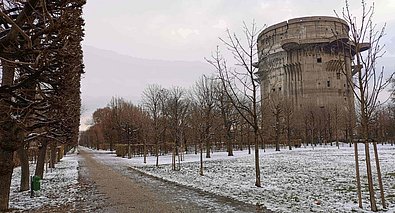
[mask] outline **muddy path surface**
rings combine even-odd
[[[75,212],[81,211],[88,212],[187,212],[270,212],[266,210],[257,208],[256,206],[233,200],[229,198],[219,196],[158,179],[139,172],[128,166],[122,165],[116,165],[104,162],[100,162],[95,159],[95,153],[87,150],[81,150],[79,159],[80,163],[79,172],[81,187],[81,197],[74,207]]]

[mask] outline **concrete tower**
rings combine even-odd
[[[348,38],[349,28],[347,24],[344,20],[333,17],[316,16],[312,17],[305,17],[293,19],[273,25],[267,28],[260,33],[258,39],[258,50],[259,62],[257,65],[259,68],[258,74],[260,78],[262,99],[264,99],[274,95],[285,98],[291,101],[295,107],[299,108],[312,106],[323,107],[334,104],[339,105],[350,105],[350,100],[353,107],[353,93],[349,85],[347,80],[352,74],[351,60],[353,55]]]

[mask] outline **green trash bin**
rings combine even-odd
[[[39,176],[33,176],[32,184],[32,188],[35,192],[36,191],[40,190],[40,180],[41,180]]]

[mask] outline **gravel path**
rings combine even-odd
[[[96,191],[99,192],[99,196],[96,200],[102,200],[101,204],[105,208],[97,209],[98,211],[107,212],[178,212],[182,212],[175,206],[167,204],[163,199],[150,189],[116,172],[110,168],[94,160],[88,152],[81,151],[80,155],[84,160],[85,165],[81,164],[81,166],[87,166],[91,180],[93,180],[96,187]]]
[[[83,196],[81,200],[76,204],[75,209],[86,212],[160,212],[186,212],[190,213],[199,212],[264,212],[260,210],[257,210],[255,206],[236,201],[231,199],[214,195],[200,191],[160,180],[140,173],[131,168],[120,165],[106,165],[106,162],[99,162],[94,159],[94,155],[91,151],[80,150],[80,164],[79,173]]]

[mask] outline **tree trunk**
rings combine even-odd
[[[233,156],[233,147],[231,135],[230,131],[230,127],[226,127],[226,136],[227,148],[228,156]]]
[[[258,187],[261,187],[260,174],[260,169],[259,156],[259,152],[258,135],[258,130],[256,129],[254,129],[254,135],[255,151],[255,161],[256,177],[256,181],[255,185]]]
[[[376,203],[374,190],[372,173],[370,156],[369,145],[369,137],[368,116],[366,110],[364,96],[360,95],[362,96],[361,105],[362,119],[361,124],[363,133],[363,137],[365,146],[365,155],[367,171],[368,185],[369,192],[370,198],[371,210],[375,212],[377,211],[377,208]],[[365,94],[362,92],[361,90],[361,94]]]
[[[174,145],[172,155],[172,169],[173,171],[176,170],[176,160],[175,155],[176,157],[176,152],[175,143]]]
[[[365,139],[365,153],[366,159],[367,173],[369,192],[370,198],[371,210],[375,212],[377,211],[377,208],[375,198],[373,183],[372,173],[371,164],[369,147],[369,143],[367,139]]]
[[[262,143],[261,146],[261,147],[264,151],[264,153],[266,148],[265,146],[265,142],[263,137],[263,133],[261,132],[262,130],[263,132],[264,126],[264,122],[262,121],[261,120],[260,125],[261,131],[260,130],[259,134],[260,142]]]
[[[207,135],[206,136],[205,140],[206,150],[206,158],[211,158],[211,151],[210,142]]]
[[[113,140],[110,140],[110,145],[109,143],[110,148],[110,151],[113,151],[114,150],[113,145]]]
[[[128,131],[127,134],[127,139],[128,141],[127,142],[128,146],[127,151],[128,149],[128,154],[127,152],[128,156],[128,159],[131,159],[131,150],[130,137],[129,130],[126,131]],[[127,128],[129,128],[128,126]]]
[[[58,148],[57,149],[57,163],[60,162],[63,157],[63,155],[62,146]]]
[[[311,136],[312,142],[311,140],[311,145],[313,148],[314,150],[314,146],[318,145],[317,144],[315,138],[315,129],[314,128],[310,131],[312,131]]]
[[[279,136],[277,132],[277,131],[276,129],[275,142],[275,151],[280,151]]]
[[[361,185],[360,180],[359,164],[358,149],[358,144],[356,141],[354,144],[354,152],[355,160],[356,178],[357,186],[358,204],[361,209],[363,207],[362,204]],[[353,136],[350,136],[351,140],[350,143],[351,145],[352,141]]]
[[[0,100],[0,117],[2,120],[0,128],[0,194],[0,211],[7,210],[9,206],[9,196],[12,176],[14,164],[13,160],[14,152],[18,149],[17,144],[17,136],[20,131],[16,126],[14,121],[10,118],[10,114],[8,113],[9,105],[5,102],[11,100],[11,95],[6,93],[6,97],[2,97]],[[1,85],[4,86],[8,85],[9,86],[13,84],[14,80],[15,73],[15,69],[12,64],[2,60],[1,62],[3,66],[2,69],[2,74]],[[14,40],[16,36],[12,36]]]
[[[336,146],[337,146],[339,150],[340,147],[339,146],[338,133],[338,129],[337,125],[338,127],[337,121],[336,119],[335,133]]]
[[[156,157],[156,167],[160,166],[159,165],[159,143],[157,139],[156,141],[155,147]]]
[[[143,152],[144,162],[145,165],[147,161],[147,159],[146,161],[147,155],[146,141],[144,138],[143,150],[144,154]]]
[[[384,194],[384,190],[383,188],[381,172],[378,153],[377,147],[377,143],[375,142],[373,142],[374,152],[375,156],[375,160],[376,164],[377,172],[378,179],[380,191],[382,205],[385,210],[386,207]]]
[[[183,145],[185,149],[184,148],[185,154],[188,154],[188,147],[187,142],[188,144],[187,138],[185,136],[184,134],[184,136]]]
[[[66,156],[68,151],[70,151],[70,147],[72,147],[68,144],[64,144],[63,155],[64,156]]]
[[[275,116],[276,116],[275,132],[275,144],[276,148],[275,151],[280,151],[280,146],[279,142],[280,136],[279,138],[280,134],[279,123],[280,122],[279,119],[279,115],[277,112]]]
[[[205,116],[206,118],[205,126],[204,128],[204,132],[205,136],[204,136],[206,144],[206,158],[211,158],[211,156],[212,146],[210,138],[210,125],[211,127],[210,120],[210,114],[212,114],[208,111]]]
[[[46,156],[47,150],[48,141],[46,140],[42,142],[41,147],[39,147],[39,151],[37,161],[35,172],[35,175],[41,177],[39,178],[43,179],[44,169]]]
[[[178,156],[177,154],[178,158],[178,164],[177,171],[180,171],[181,167],[181,164],[180,166],[181,162],[180,158],[181,154],[178,149],[179,149],[177,146],[177,148]]]
[[[13,170],[14,163],[13,161],[14,151],[4,150],[4,149],[0,147],[0,199],[0,211],[4,211],[8,209],[9,205],[9,197],[11,181]]]
[[[201,141],[199,146],[200,150],[200,173],[198,173],[202,176],[204,175],[203,170],[204,170],[203,165],[203,146]]]
[[[305,136],[304,140],[305,146],[308,146],[309,143],[308,138],[308,132],[309,130],[306,124],[305,129]]]
[[[50,145],[50,150],[51,148],[50,155],[50,163],[49,168],[55,168],[55,165],[57,161],[56,148],[56,143],[54,142],[53,141]]]
[[[197,155],[198,153],[198,149],[197,140],[195,139],[193,139],[194,147],[194,154]]]
[[[247,133],[247,138],[248,150],[248,154],[251,154],[251,150],[250,135],[250,129],[248,126]]]
[[[290,122],[290,118],[291,120],[289,112],[287,112],[287,118],[286,116],[287,120],[287,142],[289,150],[292,150],[291,142],[290,140],[291,136],[291,132],[290,127],[291,129],[290,125],[291,127]]]
[[[20,188],[20,192],[29,190],[29,180],[30,176],[29,169],[29,164],[28,153],[24,146],[21,146],[17,151],[18,155],[21,165],[21,171]]]

